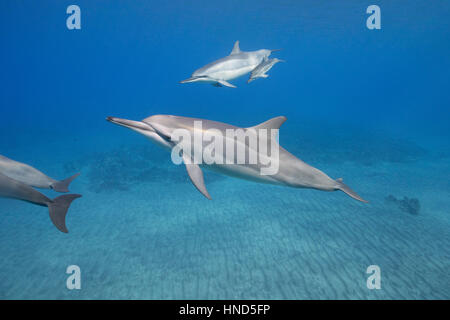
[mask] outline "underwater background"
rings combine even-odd
[[[450,82],[450,1],[389,1],[177,1],[0,1],[0,154],[31,165],[59,180],[81,171],[81,176],[72,183],[70,192],[84,195],[72,204],[67,216],[68,235],[60,232],[52,225],[46,208],[19,201],[0,198],[0,299],[450,299]],[[134,132],[105,122],[107,115],[139,120],[154,114],[169,114],[211,119],[248,128],[280,114],[289,118],[280,131],[280,144],[296,156],[334,178],[340,178],[370,203],[357,202],[341,192],[324,192],[253,183],[205,171],[205,183],[213,199],[208,201],[193,187],[183,167],[172,164],[170,154]],[[246,84],[247,76],[231,81],[239,88],[218,88],[202,83],[178,84],[196,69],[229,53],[237,39],[243,51],[283,48],[271,56],[286,60],[270,69],[270,77]],[[75,264],[81,268],[82,290],[66,289],[66,267]],[[73,3],[81,7],[81,30],[66,29],[66,8]],[[381,31],[366,28],[367,7],[373,3],[381,7]],[[381,290],[369,290],[366,285],[368,265],[379,265],[381,272]],[[49,197],[56,197],[55,191],[44,191]]]

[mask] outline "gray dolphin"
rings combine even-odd
[[[275,142],[279,148],[278,157],[273,161],[277,161],[278,171],[275,175],[261,175],[261,164],[240,164],[236,163],[230,164],[220,164],[214,163],[209,165],[202,163],[201,165],[227,175],[258,182],[282,185],[299,188],[311,188],[326,191],[341,190],[356,200],[367,202],[358,195],[339,179],[334,180],[321,171],[307,164],[284,149]],[[217,130],[224,135],[227,129],[236,130],[240,129],[246,132],[262,132],[266,130],[279,129],[287,117],[276,117],[251,128],[241,128],[231,125],[215,121],[167,115],[155,115],[139,121],[127,120],[108,116],[107,121],[129,128],[143,135],[164,148],[171,149],[175,146],[172,137],[176,129],[185,129],[195,136],[196,132],[195,122],[201,121],[203,133],[211,129]],[[204,182],[202,170],[199,165],[192,161],[191,155],[183,154],[183,158],[189,177],[198,190],[207,198],[211,199]],[[250,151],[251,147],[245,143],[246,152]]]
[[[266,58],[252,71],[247,83],[249,83],[259,78],[266,78],[269,76],[265,73],[268,72],[276,63],[280,62],[284,62],[284,60],[282,60],[275,58],[270,59]]]
[[[64,180],[58,181],[46,175],[40,171],[26,164],[19,162],[15,161],[4,156],[0,155],[0,172],[9,177],[13,179],[24,183],[30,186],[38,188],[48,189],[52,189],[58,192],[69,192],[68,188],[70,183],[80,174],[78,173]]]
[[[216,86],[225,86],[234,88],[237,87],[227,81],[229,81],[244,75],[250,72],[254,69],[266,58],[273,52],[280,50],[278,49],[272,50],[264,49],[246,52],[239,49],[239,41],[236,41],[234,45],[233,49],[229,55],[210,63],[194,72],[191,77],[180,82],[180,83],[203,82],[210,83]]]
[[[43,194],[24,183],[13,179],[1,173],[0,174],[0,197],[16,199],[33,203],[39,205],[48,207],[51,220],[58,230],[65,233],[68,232],[65,222],[65,218],[69,207],[72,201],[82,196],[81,195],[75,194],[62,195],[52,200],[47,197]]]

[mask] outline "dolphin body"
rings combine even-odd
[[[343,182],[341,178],[334,180],[321,171],[307,164],[279,146],[278,171],[275,175],[261,175],[259,165],[243,164],[218,164],[214,163],[210,165],[203,164],[201,165],[227,175],[258,182],[281,185],[299,188],[311,188],[326,191],[332,191],[341,190],[353,198],[363,202],[367,202],[358,195],[346,185]],[[235,126],[215,121],[184,117],[167,115],[154,115],[141,121],[137,121],[108,117],[107,121],[126,127],[143,135],[157,144],[167,149],[171,149],[175,146],[171,138],[172,133],[177,129],[187,129],[191,134],[191,136],[195,134],[195,121],[201,121],[202,125],[202,130],[215,129],[223,133],[228,129],[240,129]],[[207,198],[211,199],[204,182],[203,173],[199,165],[192,161],[189,155],[183,154],[183,160],[190,178],[195,187]],[[281,116],[269,120],[256,126],[248,128],[239,128],[243,130],[256,129],[267,129],[265,130],[278,129],[285,122],[286,118]],[[248,149],[248,145],[244,146]]]
[[[266,78],[269,76],[266,74],[276,63],[280,62],[284,62],[284,60],[282,60],[275,58],[270,59],[266,58],[252,71],[247,83],[249,83],[259,78]]]
[[[4,156],[0,155],[0,172],[9,177],[13,179],[21,182],[27,185],[38,188],[48,189],[52,189],[58,192],[69,192],[68,188],[70,183],[80,174],[78,173],[64,180],[58,181],[46,175],[40,171],[26,164],[15,161]]]
[[[239,41],[236,41],[230,55],[210,63],[194,72],[191,77],[180,82],[180,83],[203,82],[210,83],[217,87],[224,86],[235,88],[236,86],[228,82],[228,81],[242,76],[252,71],[266,58],[275,50],[261,49],[261,50],[245,52],[240,50],[239,45]]]
[[[81,195],[75,194],[62,195],[52,200],[30,186],[20,181],[15,180],[1,173],[0,174],[0,197],[10,198],[30,202],[42,206],[47,206],[49,210],[50,219],[59,231],[66,233],[68,232],[65,222],[65,218],[70,205],[74,199],[81,197]]]

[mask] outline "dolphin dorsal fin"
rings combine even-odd
[[[273,118],[266,121],[262,123],[252,127],[250,128],[257,129],[279,129],[281,126],[287,119],[285,116],[279,116],[274,118]]]
[[[240,40],[236,41],[230,54],[230,55],[237,54],[241,52],[239,45],[239,41]]]

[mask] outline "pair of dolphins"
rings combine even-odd
[[[214,157],[224,160],[219,163],[205,164],[201,165],[227,175],[263,183],[282,185],[299,188],[310,188],[327,191],[341,190],[356,200],[367,202],[342,182],[342,178],[334,180],[321,171],[307,164],[279,146],[277,141],[271,141],[278,146],[279,154],[277,161],[278,172],[272,175],[261,175],[261,164],[227,164],[224,150]],[[244,130],[253,129],[278,130],[286,120],[285,116],[276,117],[251,128],[239,128],[235,126],[215,121],[177,116],[167,115],[155,115],[139,121],[135,121],[108,116],[107,121],[133,130],[143,135],[155,143],[169,150],[173,149],[176,145],[172,138],[174,132],[179,129],[187,130],[192,138],[198,130],[195,125],[196,121],[202,123],[202,133],[210,129],[218,130],[226,140],[226,131],[230,129],[234,130],[239,129]],[[263,49],[249,52],[240,51],[239,41],[236,41],[230,55],[215,61],[195,71],[189,79],[181,81],[181,83],[204,82],[219,86],[236,87],[227,81],[240,77],[251,72],[248,82],[261,77],[268,77],[265,73],[281,60],[268,58],[274,50]],[[183,160],[188,174],[193,184],[206,198],[211,199],[204,182],[203,173],[199,164],[194,164],[190,155],[183,155]],[[251,145],[244,145],[246,154],[250,153]],[[260,153],[258,148],[258,158],[266,156]],[[199,149],[203,149],[204,145],[200,143]],[[215,149],[215,153],[221,152]]]
[[[64,180],[58,181],[46,175],[40,171],[26,164],[15,161],[4,156],[0,155],[0,197],[17,199],[39,205],[48,207],[51,220],[58,230],[65,233],[68,232],[65,221],[66,214],[72,201],[82,196],[78,194],[72,194],[64,195],[51,199],[33,188],[52,189],[58,192],[69,192],[68,188],[70,183],[80,174],[78,173]]]
[[[190,78],[180,81],[180,83],[205,82],[218,87],[224,86],[233,88],[237,87],[227,81],[243,76],[251,71],[251,74],[248,83],[258,78],[266,78],[269,76],[266,74],[276,63],[284,61],[275,58],[271,59],[268,58],[272,52],[278,51],[281,49],[276,49],[272,50],[264,49],[246,52],[240,50],[239,41],[236,41],[230,55],[210,63],[194,72]]]

